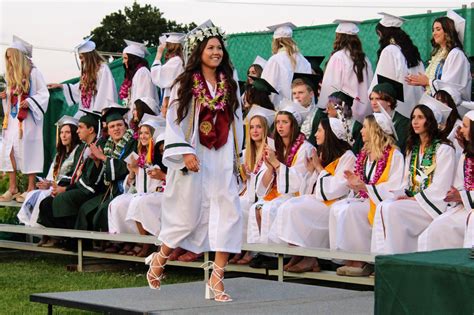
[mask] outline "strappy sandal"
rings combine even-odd
[[[226,293],[225,290],[220,290],[216,288],[219,284],[219,282],[223,284],[224,274],[225,269],[210,261],[204,263],[201,267],[204,267],[205,270],[213,269],[212,273],[210,278],[206,284],[205,299],[212,299],[217,302],[223,302],[223,303],[233,301],[229,294]],[[218,279],[216,283],[212,284],[211,285],[211,281],[213,276]]]
[[[18,193],[14,195],[15,200],[19,203],[23,203],[26,199],[28,192],[23,192],[22,194]]]
[[[159,252],[155,252],[148,256],[145,260],[145,265],[149,265],[149,269],[146,275],[149,287],[152,289],[155,289],[160,290],[161,286],[161,280],[163,279],[164,275],[164,268],[166,265],[167,260],[170,256],[167,256],[162,253],[161,247]],[[161,272],[158,276],[153,269],[155,269],[157,268],[161,269]],[[157,281],[158,283],[155,287],[152,283],[153,281]],[[158,256],[158,259],[156,259],[156,265],[152,263],[155,261],[155,256]],[[160,258],[165,259],[165,262],[163,263],[160,262]]]
[[[19,196],[20,196],[20,194],[19,192],[15,193],[14,194],[9,191],[11,190],[7,190],[5,193],[0,196],[0,202],[9,202],[13,200]]]
[[[142,251],[142,247],[141,247],[137,245],[135,246],[131,249],[131,250],[126,253],[126,255],[131,256],[136,256]]]

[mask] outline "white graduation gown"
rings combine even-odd
[[[158,103],[159,100],[156,86],[152,82],[150,70],[149,71],[146,67],[142,67],[137,70],[132,80],[132,84],[130,90],[129,100],[128,107],[131,109],[128,113],[128,120],[131,120],[135,106],[135,101],[142,97],[149,97],[153,99]]]
[[[170,97],[171,87],[175,80],[184,70],[183,61],[179,56],[175,56],[166,61],[166,62],[163,66],[159,60],[155,60],[150,70],[151,72],[151,77],[154,84],[162,89],[163,89],[163,97]]]
[[[459,161],[461,158],[463,152],[463,148],[460,145],[456,138],[456,131],[458,127],[462,126],[462,121],[459,119],[458,119],[453,127],[453,128],[447,138],[447,139],[451,141],[454,147],[455,151],[455,161]]]
[[[387,181],[373,185],[366,185],[368,195],[370,199],[347,198],[332,204],[329,215],[329,228],[330,248],[334,250],[341,250],[361,252],[369,252],[370,250],[372,227],[368,219],[368,214],[370,210],[370,200],[376,205],[380,204],[382,201],[393,197],[391,190],[395,187],[400,187],[403,177],[403,172],[404,160],[403,156],[397,148],[393,153],[391,164]],[[368,161],[365,168],[365,173],[367,177],[374,162]],[[370,177],[375,176],[376,164]]]
[[[409,119],[413,107],[417,104],[424,92],[424,88],[420,86],[414,86],[408,85],[405,81],[405,77],[410,74],[415,75],[425,72],[424,66],[421,61],[417,66],[408,68],[406,59],[398,45],[390,44],[382,50],[368,93],[370,95],[374,86],[378,84],[378,80],[377,75],[381,75],[401,83],[403,84],[403,90],[404,102],[397,100],[397,104],[396,111]]]
[[[434,219],[446,211],[447,203],[443,201],[453,182],[455,169],[455,154],[453,148],[445,144],[441,144],[436,152],[436,159],[437,163],[432,182],[429,187],[421,191],[414,196],[416,200],[387,200],[378,205],[374,219],[371,247],[371,251],[375,253],[388,254],[411,252],[417,251],[418,247],[418,237],[428,226]],[[406,155],[404,177],[402,188],[407,188],[409,175],[410,154]]]
[[[465,231],[464,246],[462,246],[466,248],[470,248],[474,247],[474,205],[470,205],[471,209],[471,210],[468,215],[468,217],[465,224],[466,224]],[[474,197],[472,193],[473,192],[469,192],[469,193],[471,197],[471,201]]]
[[[43,140],[43,131],[44,115],[47,110],[50,95],[42,75],[36,67],[32,67],[30,78],[31,85],[30,90],[30,94],[27,99],[29,106],[27,117],[23,122],[23,137],[19,140],[19,122],[16,115],[15,119],[9,114],[7,128],[3,130],[0,154],[0,171],[9,172],[13,172],[13,167],[10,158],[10,153],[13,149],[17,168],[22,174],[31,174],[43,172],[44,157]],[[10,112],[6,109],[10,106],[10,97],[2,100],[3,109],[4,113]]]
[[[291,85],[294,73],[312,73],[311,65],[303,56],[300,52],[295,53],[296,65],[294,68],[289,57],[285,49],[282,48],[275,54],[269,58],[263,70],[261,77],[271,84],[279,94],[272,94],[270,97],[272,102],[277,110],[278,110],[280,103],[283,99],[292,100]]]
[[[286,201],[298,193],[303,182],[307,171],[304,164],[306,158],[314,147],[305,140],[298,150],[296,157],[291,167],[288,167],[284,164],[280,162],[279,172],[276,175],[277,190],[280,195],[274,199],[270,201],[261,200],[250,207],[249,212],[247,235],[247,243],[261,243],[265,244],[270,242],[269,236],[279,207]],[[269,192],[272,186],[266,187],[262,180],[264,173],[267,169],[263,164],[262,168],[257,179],[256,190],[257,195],[262,198]],[[256,219],[256,206],[261,205],[261,223],[260,232]],[[272,178],[270,183],[274,183]]]
[[[356,159],[352,151],[346,151],[340,158],[333,176],[325,170],[319,173],[307,174],[307,180],[303,184],[300,196],[291,198],[280,206],[272,229],[276,237],[282,241],[291,244],[309,248],[329,248],[329,203],[346,197],[349,192],[344,174],[344,170],[352,170]]]
[[[373,76],[372,66],[368,58],[364,58],[368,66],[364,68],[363,75],[363,80],[360,84],[357,79],[357,76],[353,69],[354,64],[351,58],[348,50],[344,49],[338,51],[331,56],[326,66],[326,67],[321,85],[321,90],[317,106],[322,109],[326,109],[329,96],[337,90],[342,90],[355,97],[352,108],[353,117],[360,122],[363,122],[363,120],[367,115],[372,113],[372,111],[367,91],[372,80]]]
[[[218,149],[209,149],[199,143],[199,109],[195,110],[194,129],[187,140],[188,127],[191,121],[192,109],[179,125],[176,122],[178,103],[172,104],[173,100],[177,98],[179,86],[175,85],[172,89],[170,99],[170,106],[166,117],[167,121],[165,136],[165,151],[163,157],[163,162],[168,168],[166,181],[167,185],[162,199],[162,226],[158,239],[171,248],[180,247],[198,254],[207,251],[219,251],[233,253],[240,253],[242,238],[242,215],[240,205],[237,178],[234,173],[234,136],[231,125],[226,144]],[[180,170],[184,168],[183,154],[195,154],[200,162],[199,172],[189,172],[185,174]],[[241,106],[240,105],[234,116],[237,144],[237,148],[242,148],[243,131]],[[211,87],[208,82],[211,93],[215,93]]]
[[[128,174],[124,181],[124,193],[116,197],[109,203],[108,212],[108,219],[109,233],[114,234],[124,233],[137,234],[139,233],[135,220],[127,220],[128,213],[135,210],[135,216],[139,216],[136,213],[140,213],[143,209],[132,209],[136,204],[135,199],[140,198],[145,195],[156,191],[157,187],[161,186],[161,181],[150,178],[150,177],[143,168],[139,168],[136,177],[134,185],[130,186],[128,184]],[[148,217],[144,214],[140,216],[141,219],[145,218],[149,220],[152,227],[157,221],[159,225],[160,208],[156,211],[150,213],[153,214]],[[147,210],[145,214],[150,214]]]
[[[418,237],[418,251],[427,251],[452,248],[462,248],[465,234],[466,222],[468,216],[474,205],[469,199],[474,195],[474,193],[464,190],[464,163],[465,157],[463,154],[460,160],[459,160],[453,186],[461,193],[462,202],[457,204],[449,204],[447,210],[441,215],[435,218],[424,232]]]
[[[102,109],[107,106],[109,100],[116,102],[118,97],[117,89],[114,78],[110,69],[106,63],[102,63],[97,74],[97,80],[96,84],[97,94],[92,97],[89,109],[87,110],[93,111],[102,112]],[[81,100],[80,81],[75,84],[68,84],[70,83],[63,84],[63,92],[67,104],[71,106],[75,104],[79,104],[79,109],[85,109]],[[81,116],[83,114],[78,112]]]

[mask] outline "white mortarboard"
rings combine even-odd
[[[456,105],[457,107],[462,101],[460,90],[464,88],[461,85],[441,80],[437,80],[436,83],[438,92],[439,91],[441,90],[446,92],[449,94]]]
[[[149,126],[153,128],[153,130],[156,130],[157,128],[162,126],[162,122],[160,118],[159,120],[159,116],[155,116],[147,114],[144,114],[139,124],[139,127],[144,126],[144,125]]]
[[[166,41],[167,43],[171,43],[182,44],[184,41],[186,34],[182,33],[170,32],[172,33],[165,33],[166,37],[167,35]]]
[[[188,34],[191,34],[197,31],[198,30],[202,30],[207,28],[214,27],[214,26],[213,22],[209,19],[207,20],[189,32]]]
[[[251,119],[256,116],[261,116],[265,118],[267,122],[268,128],[272,125],[275,118],[275,116],[276,112],[274,110],[270,110],[265,108],[258,105],[252,105],[245,119],[246,122],[250,122]]]
[[[161,141],[164,141],[165,139],[165,135],[166,127],[158,126],[154,133],[155,144]]]
[[[354,35],[358,34],[359,30],[358,26],[357,25],[361,23],[360,21],[346,20],[338,19],[333,22],[339,24],[335,32],[338,33],[346,34],[350,35]]]
[[[471,110],[467,112],[464,116],[465,116],[471,120],[472,121],[474,121],[474,110]]]
[[[454,21],[456,31],[458,34],[459,38],[462,44],[464,42],[465,26],[465,19],[458,14],[452,10],[448,10],[447,13],[447,17]]]
[[[332,131],[336,136],[339,139],[345,141],[349,140],[348,139],[347,135],[346,130],[341,120],[337,118],[330,117],[329,120],[330,127]]]
[[[278,112],[285,111],[291,113],[295,118],[299,126],[301,126],[306,117],[309,113],[309,110],[298,103],[296,103],[290,100],[285,99],[281,101]]]
[[[431,109],[433,113],[438,124],[440,124],[446,121],[452,109],[443,103],[430,96],[424,93],[419,102],[419,104],[421,104],[425,105]]]
[[[152,115],[145,113],[142,117],[141,122],[140,120],[139,126],[140,126],[147,121],[150,120],[156,121],[159,126],[165,127],[166,125],[166,119],[161,116],[162,115],[158,116]]]
[[[61,126],[67,124],[73,125],[77,126],[79,121],[79,120],[75,118],[68,115],[65,115],[61,117],[56,123],[57,126]]]
[[[257,56],[253,62],[252,64],[256,64],[261,66],[262,68],[262,70],[265,66],[267,62],[267,60],[266,60],[260,56],[258,54]]]
[[[407,19],[383,12],[381,12],[377,13],[383,16],[381,20],[379,22],[382,26],[389,27],[396,27],[400,28],[402,25],[406,20]]]
[[[91,41],[91,38],[94,36],[92,35],[83,40],[79,45],[78,45],[73,49],[78,53],[86,53],[95,50],[96,46],[95,42]]]
[[[143,58],[147,55],[149,55],[149,53],[144,43],[140,43],[126,39],[124,40],[127,46],[123,51],[123,53],[132,54],[137,56]]]
[[[162,45],[160,44],[165,44],[166,42],[167,36],[163,34],[163,35],[159,37],[159,44]]]
[[[155,114],[159,114],[159,108],[158,104],[153,98],[146,96],[142,97],[138,99],[140,100],[146,104]]]
[[[374,113],[375,118],[377,122],[382,129],[382,130],[388,134],[393,135],[396,140],[399,141],[398,137],[392,118],[379,102],[377,100],[380,112],[378,113]],[[388,128],[386,126],[382,126],[382,125],[387,123],[384,121],[388,121],[388,126],[391,130],[391,132],[388,132]],[[384,118],[386,119],[382,119],[378,116],[380,115],[375,115],[376,114],[380,114],[386,117]],[[379,119],[376,118],[379,117]]]
[[[291,38],[293,33],[293,29],[297,28],[296,27],[293,23],[289,22],[285,22],[285,23],[278,24],[266,27],[273,32],[273,37],[274,39],[283,38]]]
[[[462,106],[470,110],[474,110],[474,101],[463,101],[462,103],[461,101],[461,106]]]
[[[27,57],[32,58],[32,52],[33,48],[32,44],[29,43],[15,35],[13,35],[13,39],[10,48],[14,48],[19,50],[24,53]]]

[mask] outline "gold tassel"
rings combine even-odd
[[[150,137],[148,144],[147,156],[146,157],[146,163],[150,165],[152,164],[152,160],[153,144],[153,137]]]
[[[8,113],[6,114],[5,115],[3,121],[2,127],[3,129],[7,129],[8,127],[8,117],[9,113]]]
[[[56,148],[58,147],[59,143],[59,124],[57,124],[56,127]]]

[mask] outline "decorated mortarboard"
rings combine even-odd
[[[102,120],[106,122],[107,123],[118,120],[125,120],[124,116],[129,110],[129,108],[124,107],[121,105],[109,99],[107,107],[106,106],[103,110]]]
[[[151,110],[156,114],[160,113],[159,112],[159,108],[158,104],[153,98],[146,96],[139,98],[139,100],[146,104],[149,108]]]
[[[351,95],[347,92],[343,90],[339,89],[335,89],[337,90],[328,96],[340,99],[343,102],[347,105],[352,107],[355,97]]]
[[[318,92],[318,87],[319,83],[322,78],[321,76],[316,74],[300,73],[294,73],[293,77],[293,81],[296,79],[300,79],[313,90],[314,94]]]
[[[374,86],[373,91],[377,92],[376,88],[377,86],[378,91],[380,91],[384,92],[388,94],[394,98],[402,102],[404,102],[404,94],[403,83],[400,82],[389,78],[379,74],[377,74],[378,85]],[[387,91],[382,90],[385,89],[389,90],[391,89],[387,85],[383,85],[381,84],[385,84],[387,83],[392,87],[393,91],[391,91],[392,95]],[[394,91],[396,93],[393,95]],[[381,87],[379,86],[382,85]]]
[[[274,39],[283,38],[291,38],[293,33],[293,29],[297,28],[296,27],[293,23],[289,22],[285,22],[285,23],[278,24],[266,27],[273,32],[273,37]]]
[[[149,53],[146,47],[146,44],[133,41],[125,39],[126,40],[124,40],[127,46],[123,51],[123,53],[130,54],[143,58],[147,55],[149,55]]]
[[[464,41],[465,27],[466,21],[465,19],[454,11],[452,10],[448,10],[447,13],[447,17],[451,19],[454,23],[455,27],[455,29],[462,44]]]
[[[436,82],[437,90],[440,91],[444,91],[450,95],[452,99],[456,106],[458,106],[462,101],[461,91],[464,87],[458,84],[445,81],[441,80],[437,80]]]
[[[338,24],[338,27],[337,27],[335,32],[338,33],[352,35],[357,35],[359,31],[358,24],[362,23],[360,21],[346,20],[342,19],[338,19],[333,22],[334,23]]]
[[[172,32],[163,34],[167,36],[165,41],[168,43],[170,43],[183,44],[186,34],[182,33],[181,33]]]
[[[254,88],[259,91],[265,92],[269,95],[272,93],[279,94],[271,84],[263,78],[259,78],[251,76],[248,77],[254,81],[251,83]]]
[[[297,103],[290,100],[285,99],[281,101],[278,112],[288,112],[292,114],[300,127],[306,117],[309,113],[308,109]]]
[[[321,65],[323,61],[325,58],[325,56],[304,56],[308,61],[311,64],[311,68],[316,72],[321,70]]]
[[[56,125],[58,126],[67,125],[65,124],[73,125],[77,126],[79,121],[78,119],[68,115],[63,115],[56,123]]]
[[[256,116],[261,116],[265,118],[267,122],[267,125],[270,126],[272,125],[275,118],[275,116],[276,112],[274,110],[270,110],[265,108],[258,105],[252,105],[245,119],[245,120],[248,124],[252,118]]]
[[[255,64],[261,66],[262,68],[262,70],[265,66],[267,62],[267,60],[266,60],[260,56],[258,54],[252,64],[253,65]]]
[[[471,120],[472,121],[474,121],[474,110],[471,110],[467,112],[464,116]]]
[[[379,12],[378,14],[382,15],[382,19],[378,22],[383,26],[386,27],[396,27],[400,28],[402,25],[406,20],[404,18],[390,14],[383,12]]]
[[[423,95],[419,101],[419,104],[422,104],[430,108],[433,113],[438,124],[440,124],[446,122],[452,109],[443,103],[430,96],[426,94],[423,94]]]
[[[94,42],[90,39],[94,36],[92,35],[83,40],[80,44],[75,47],[74,50],[75,51],[78,53],[86,53],[95,50],[96,46],[95,42]]]
[[[219,27],[215,26],[211,20],[209,19],[192,30],[186,35],[184,42],[185,60],[187,61],[188,56],[189,56],[197,45],[201,42],[208,38],[215,36],[222,38],[222,40],[225,40],[225,32]]]
[[[27,57],[32,58],[32,55],[33,45],[27,42],[19,37],[15,35],[13,35],[13,39],[10,48],[14,48],[19,50],[24,53]]]
[[[328,117],[329,121],[330,127],[333,133],[335,134],[337,138],[344,141],[348,141],[348,136],[346,130],[343,123],[340,119],[332,117]]]
[[[394,137],[398,142],[398,137],[392,118],[379,102],[379,104],[378,102],[380,112],[378,113],[374,113],[374,116],[377,123],[385,133],[395,136]],[[381,114],[383,117],[385,118],[381,118]]]
[[[79,122],[88,124],[90,126],[96,126],[98,129],[99,125],[99,122],[101,118],[101,115],[98,113],[85,109],[81,109],[79,110],[85,114],[79,118]]]

